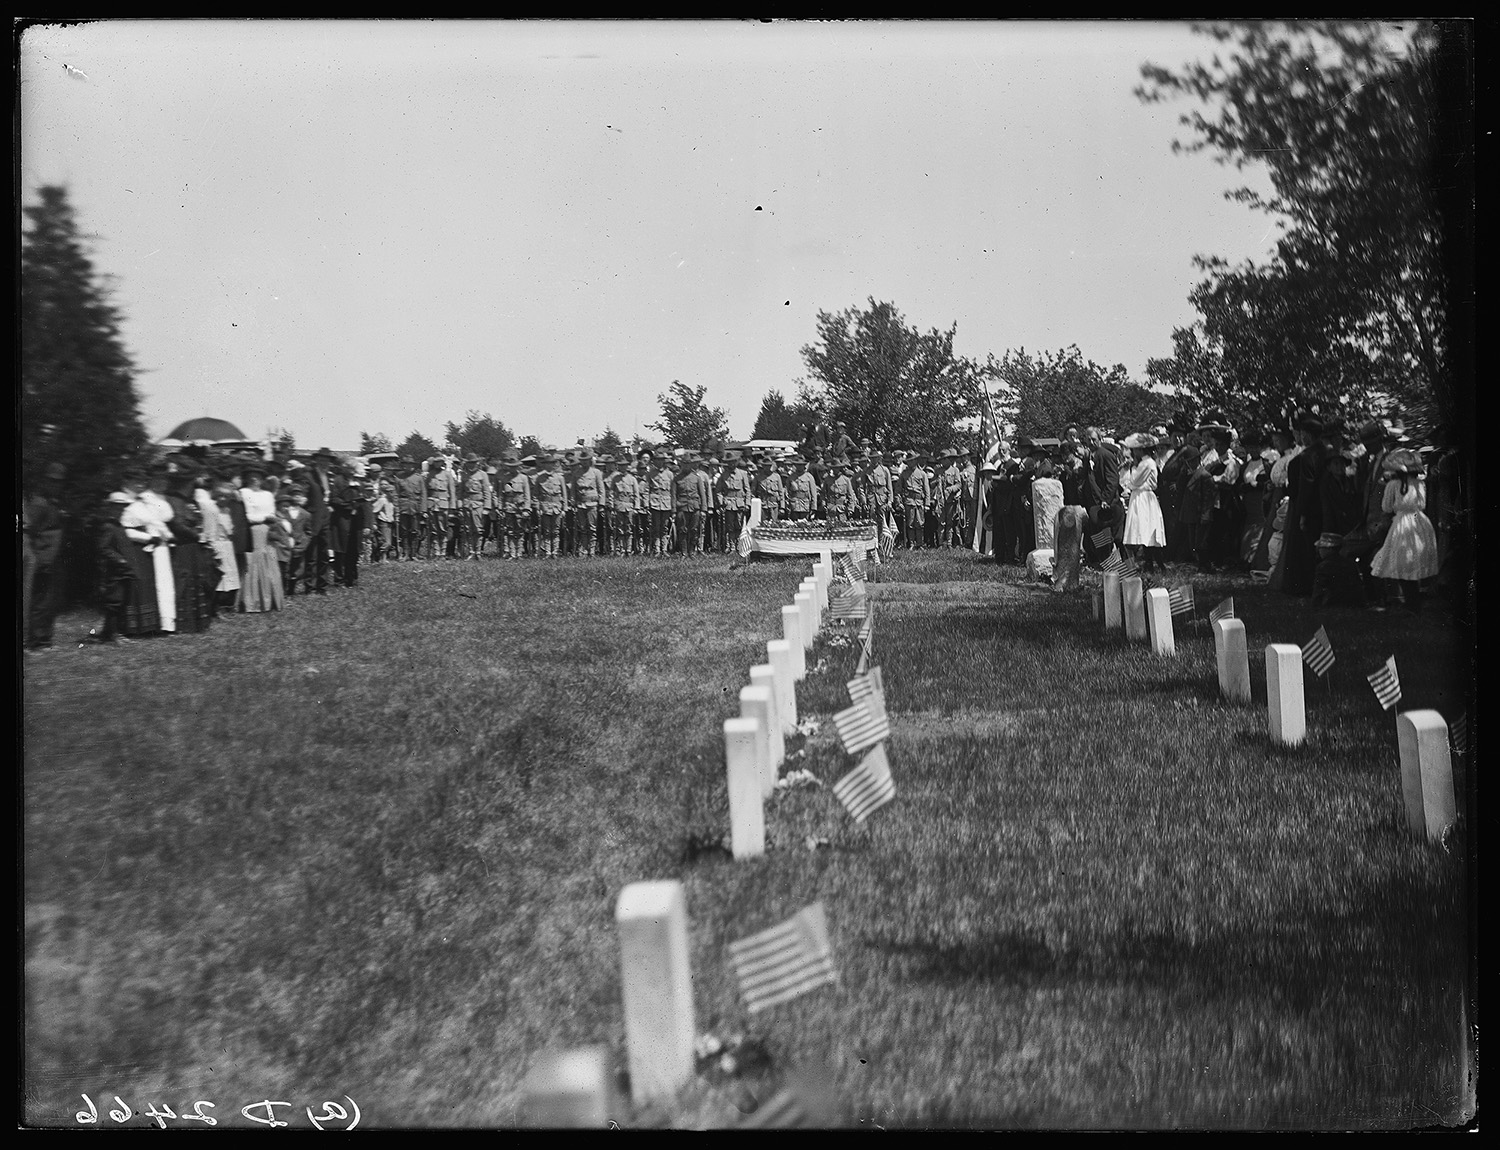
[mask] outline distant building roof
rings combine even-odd
[[[206,417],[188,420],[173,430],[167,438],[187,442],[199,440],[206,440],[211,442],[225,440],[243,440],[247,438],[241,430],[227,421]]]

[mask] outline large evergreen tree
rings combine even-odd
[[[647,426],[662,434],[666,443],[676,446],[700,448],[728,438],[727,416],[723,409],[708,407],[704,400],[706,385],[692,387],[674,379],[666,393],[659,394],[658,399],[662,414],[660,419]]]
[[[463,453],[471,452],[483,458],[496,458],[515,444],[515,438],[512,432],[499,420],[490,415],[471,410],[466,415],[465,422],[461,425],[451,422],[446,423],[446,440]]]
[[[46,185],[37,190],[38,202],[23,208],[29,226],[23,234],[21,258],[20,391],[21,458],[23,483],[33,483],[51,463],[67,469],[61,492],[68,510],[76,515],[89,511],[118,483],[127,464],[147,445],[132,361],[120,333],[120,318],[88,255],[64,187]]]

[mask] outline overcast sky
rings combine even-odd
[[[1170,151],[1185,104],[1145,106],[1132,95],[1143,61],[1174,65],[1211,54],[1212,42],[1179,23],[555,23],[125,21],[28,31],[21,50],[22,194],[30,203],[39,184],[65,183],[100,272],[113,276],[152,436],[196,415],[224,417],[253,437],[285,425],[302,447],[356,448],[360,432],[440,434],[474,408],[550,443],[645,429],[672,379],[708,386],[707,401],[728,411],[732,435],[747,436],[768,389],[793,396],[817,314],[889,299],[921,329],[957,324],[956,350],[970,356],[1078,345],[1086,357],[1142,377],[1148,357],[1170,354],[1172,328],[1189,322],[1194,253],[1261,259],[1275,241],[1267,220],[1223,199],[1226,188],[1264,178]]]

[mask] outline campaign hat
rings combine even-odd
[[[518,462],[522,465],[529,465],[537,463],[539,460],[537,455],[528,455],[521,458]]]

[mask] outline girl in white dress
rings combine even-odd
[[[1123,445],[1131,451],[1132,463],[1122,482],[1127,502],[1127,512],[1122,542],[1131,552],[1143,571],[1153,571],[1156,565],[1154,551],[1166,545],[1164,521],[1156,492],[1159,470],[1151,451],[1155,444],[1154,436],[1137,433],[1126,438]]]
[[[1382,500],[1382,510],[1393,517],[1386,539],[1371,561],[1370,574],[1395,584],[1407,610],[1415,612],[1420,609],[1421,580],[1436,577],[1440,568],[1435,529],[1425,513],[1425,489],[1420,462],[1415,453],[1405,449],[1389,452],[1382,469],[1388,477]]]

